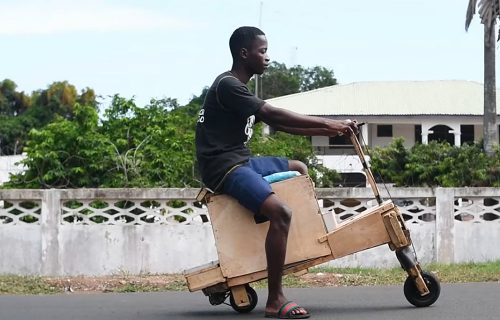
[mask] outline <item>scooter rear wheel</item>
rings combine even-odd
[[[427,295],[421,296],[419,292],[413,279],[410,277],[407,278],[404,284],[404,294],[407,300],[413,305],[417,307],[427,307],[431,305],[436,302],[439,297],[440,293],[440,283],[436,276],[429,272],[424,271],[421,275],[429,290],[429,292]]]
[[[236,303],[234,299],[232,293],[230,296],[230,303],[232,308],[236,311],[240,313],[248,313],[252,311],[256,306],[258,301],[258,297],[256,291],[248,285],[246,285],[246,292],[248,296],[250,304],[250,305],[243,307],[239,307]]]

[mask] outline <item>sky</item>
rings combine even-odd
[[[34,90],[45,89],[53,82],[66,80],[80,90],[89,87],[102,97],[103,108],[113,94],[133,99],[141,106],[148,104],[151,98],[175,98],[182,106],[209,85],[217,75],[230,69],[232,63],[228,45],[229,36],[238,26],[249,25],[260,27],[267,35],[270,59],[290,66],[299,65],[306,67],[322,66],[332,70],[340,84],[365,81],[429,80],[468,80],[483,83],[483,27],[477,14],[468,32],[465,31],[465,16],[468,0],[359,0],[355,1],[335,0],[127,0],[0,0],[0,80],[11,79],[18,85],[18,90],[30,93]]]

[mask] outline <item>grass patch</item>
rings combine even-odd
[[[367,268],[343,268],[321,267],[311,269],[309,273],[319,275],[316,281],[321,281],[321,278],[331,277],[335,277],[336,283],[339,286],[361,286],[388,285],[401,284],[405,280],[407,275],[405,271],[400,268],[385,269]]]
[[[495,281],[500,281],[500,261],[494,261],[496,262],[478,263],[448,264],[439,264],[435,263],[421,266],[424,271],[429,271],[435,274],[442,283],[488,282]],[[311,268],[309,274],[337,275],[339,285],[391,285],[403,283],[407,276],[406,272],[400,268],[385,269],[367,268],[344,268],[322,267]]]
[[[45,281],[42,277],[32,276],[26,276],[7,275],[3,276],[0,276],[0,294],[48,294],[60,292],[58,288]]]
[[[148,292],[171,291],[187,291],[186,281],[182,275],[156,275],[92,277],[65,277],[55,278],[31,276],[0,275],[0,294],[50,294],[70,291],[75,292]],[[316,267],[310,269],[309,273],[300,276],[288,275],[284,277],[283,282],[284,287],[314,287],[337,286],[401,285],[408,275],[400,268],[385,269],[369,268],[348,268]],[[421,269],[434,273],[442,283],[491,282],[500,282],[500,261],[484,263],[443,264],[433,264],[423,265]],[[267,279],[251,284],[255,288],[267,288]]]
[[[496,282],[500,281],[500,261],[494,261],[496,262],[484,263],[475,263],[455,264],[457,265],[449,264],[445,265],[443,264],[430,264],[427,269],[428,270],[434,272],[442,282],[447,283],[481,282]]]
[[[291,275],[287,275],[283,277],[283,286],[285,287],[302,288],[307,287],[311,287],[311,283],[308,281],[299,276]],[[251,284],[252,287],[256,289],[260,289],[267,288],[267,279],[264,279]]]
[[[174,291],[188,291],[187,286],[184,280],[177,280],[167,283],[161,284],[146,282],[141,282],[133,281],[135,282],[125,283],[116,287],[108,290],[108,292],[124,293],[127,292],[151,292]]]

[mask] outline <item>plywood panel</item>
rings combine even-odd
[[[208,208],[212,224],[221,269],[224,277],[231,278],[266,270],[265,241],[270,222],[259,224],[255,223],[251,212],[244,208],[234,199],[225,195],[218,195],[210,198]],[[306,176],[302,176],[276,183],[272,185],[274,191],[293,211],[287,249],[286,264],[292,263],[324,256],[331,254],[330,248],[326,242],[321,243],[316,240],[327,233],[323,222],[310,178]]]
[[[331,248],[332,254],[335,259],[390,242],[390,238],[384,223],[383,215],[394,207],[392,203],[386,202],[381,205],[370,209],[356,216],[351,220],[342,224],[335,230],[329,233],[326,237]]]
[[[186,278],[188,286],[188,288],[191,292],[199,290],[214,285],[225,282],[226,280],[222,275],[220,267],[217,265],[216,265],[194,272],[186,274]]]
[[[285,265],[284,270],[284,275],[295,273],[301,271],[306,270],[311,267],[324,263],[333,259],[333,257],[330,253],[330,255],[300,262],[292,264]],[[231,278],[227,280],[227,285],[231,287],[237,285],[239,285],[254,282],[263,279],[267,278],[268,275],[266,270],[244,275],[237,277]]]

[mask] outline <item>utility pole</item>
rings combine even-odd
[[[260,76],[256,74],[255,77],[255,94],[258,98],[260,93],[261,96],[260,87]],[[259,12],[259,16],[258,27],[261,28],[262,20],[262,15],[263,1],[261,1],[260,4]]]

